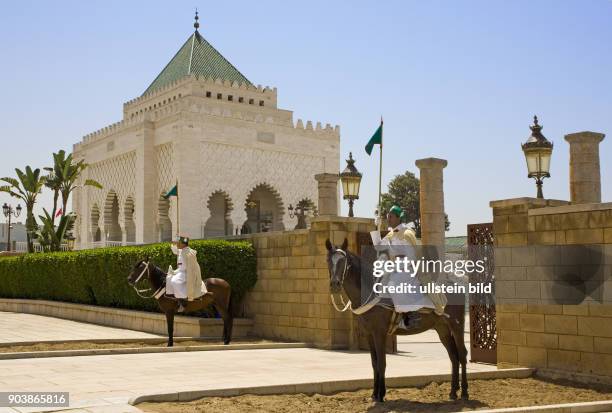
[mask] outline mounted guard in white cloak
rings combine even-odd
[[[400,293],[388,294],[392,300],[396,311],[404,314],[400,323],[400,328],[406,328],[418,323],[420,319],[419,311],[430,309],[439,315],[443,315],[447,300],[446,296],[442,293],[431,292],[424,294],[418,293],[404,294]],[[416,259],[415,253],[417,244],[415,233],[406,224],[401,222],[405,215],[401,207],[395,205],[390,208],[387,218],[389,225],[389,233],[381,240],[381,244],[389,246],[386,259],[394,260],[399,257],[405,257],[411,260]],[[420,285],[430,282],[430,277],[424,273],[411,274],[404,272],[392,272],[386,274],[386,283],[390,286],[398,287],[404,284],[414,286],[417,291]]]
[[[183,312],[186,305],[186,301],[192,301],[197,299],[207,292],[206,286],[202,280],[200,267],[197,258],[197,252],[189,247],[189,238],[180,235],[171,245],[172,252],[177,256],[177,270],[173,269],[172,266],[169,267],[166,279],[166,295],[173,296],[178,300],[179,304],[178,312]]]

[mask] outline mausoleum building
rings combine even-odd
[[[75,160],[84,160],[89,166],[81,179],[95,179],[103,185],[102,190],[91,187],[77,188],[73,198],[73,209],[77,214],[76,244],[79,249],[107,245],[168,241],[178,231],[193,238],[221,236],[240,233],[292,229],[296,223],[285,211],[300,201],[317,203],[317,174],[338,173],[340,135],[339,126],[294,120],[293,111],[277,108],[277,88],[256,86],[219,53],[200,33],[196,16],[195,30],[141,96],[124,103],[122,120],[85,136],[73,149]],[[163,198],[163,195],[178,183],[179,197]]]

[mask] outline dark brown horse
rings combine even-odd
[[[450,317],[439,316],[434,313],[421,314],[417,325],[406,330],[399,331],[395,334],[406,335],[417,334],[433,328],[438,334],[441,341],[448,353],[452,367],[450,399],[456,400],[459,387],[459,365],[461,365],[461,399],[468,399],[468,387],[466,371],[467,351],[464,342],[465,305],[447,305],[445,311]],[[375,306],[362,314],[357,315],[358,321],[366,332],[370,349],[374,378],[373,401],[383,402],[386,392],[385,378],[386,360],[386,347],[389,328],[395,312],[387,307]],[[328,264],[330,275],[330,288],[332,293],[345,293],[352,303],[361,303],[361,259],[347,250],[348,243],[346,238],[340,248],[334,247],[328,239],[326,245],[328,252]]]
[[[157,293],[162,290],[166,283],[166,273],[159,268],[150,263],[147,259],[137,263],[128,277],[128,283],[134,287],[139,296],[146,298],[156,298],[160,309],[164,312],[167,320],[168,342],[169,347],[173,346],[174,317],[179,307],[178,301],[174,298],[163,295],[156,297]],[[232,335],[233,321],[233,317],[231,313],[231,287],[225,280],[218,278],[207,278],[204,282],[208,292],[196,300],[187,302],[185,309],[185,313],[194,312],[207,309],[211,304],[223,319],[224,326],[223,331],[223,341],[226,345],[230,343]],[[142,290],[137,289],[136,284],[145,277],[148,280],[149,288]],[[143,293],[149,293],[144,296]]]

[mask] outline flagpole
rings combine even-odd
[[[176,197],[177,203],[176,207],[177,207],[176,215],[177,219],[177,224],[176,235],[177,237],[180,236],[180,220],[179,222],[180,215],[179,201],[178,182],[178,178],[176,181],[176,189],[177,193]]]
[[[382,210],[381,199],[382,177],[382,167],[383,145],[383,128],[382,130],[383,123],[383,119],[381,115],[381,140],[380,147],[379,170],[379,176],[378,199],[378,214],[379,212],[378,221],[378,232],[382,231]]]

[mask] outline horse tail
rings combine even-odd
[[[227,308],[225,309],[226,315],[224,322],[223,336],[224,340],[224,344],[229,344],[232,338],[233,324],[234,319],[232,307],[232,296],[231,289],[228,293],[228,297],[226,301],[227,303]]]

